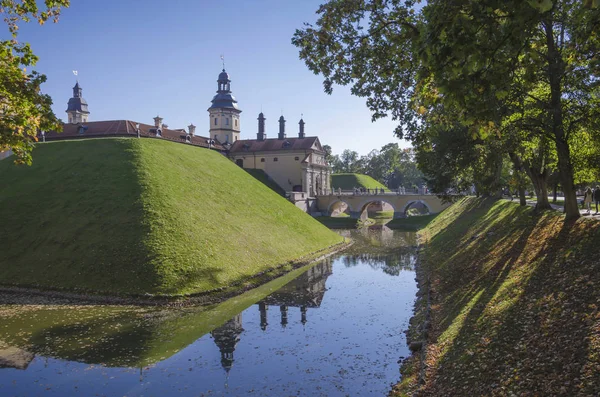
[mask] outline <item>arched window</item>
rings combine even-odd
[[[239,126],[238,125],[238,121],[239,120],[235,119],[235,127]]]
[[[217,119],[215,116],[214,120],[214,124],[216,127],[217,123]]]

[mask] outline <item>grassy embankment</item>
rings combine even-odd
[[[284,189],[283,189],[272,179],[262,170],[258,169],[244,169],[251,175],[256,179],[265,185],[278,194],[285,197],[286,193]]]
[[[4,300],[7,304],[0,304],[0,350],[10,345],[39,355],[112,367],[137,367],[151,365],[170,357],[197,340],[205,334],[224,324],[234,316],[269,295],[300,275],[313,265],[309,265],[290,272],[259,287],[216,305],[198,307],[160,308],[149,306],[135,306],[83,305],[68,301],[36,297],[33,301],[28,297],[24,306],[18,294],[0,294],[0,302]]]
[[[324,227],[216,152],[155,139],[92,139],[41,144],[35,149],[33,167],[16,166],[10,161],[0,162],[0,220],[0,240],[3,248],[0,252],[0,284],[97,292],[115,295],[143,294],[172,295],[204,292],[242,282],[252,276],[340,242],[342,238]]]
[[[339,174],[332,174],[331,179],[331,186],[335,189],[341,188],[343,190],[348,190],[352,191],[354,188],[358,188],[362,187],[367,189],[384,188],[387,192],[388,188],[376,180],[371,177],[367,175],[354,173],[343,173]]]
[[[401,218],[393,219],[385,225],[390,228],[395,229],[410,231],[416,231],[424,228],[437,217],[439,213],[437,214],[424,215],[416,216],[412,216],[405,218]]]
[[[395,395],[411,395],[415,390],[420,368],[426,368],[426,382],[420,389],[422,396],[461,395],[583,395],[600,396],[600,293],[600,222],[581,219],[567,224],[559,213],[551,211],[536,216],[532,209],[502,200],[494,202],[469,198],[461,201],[443,212],[421,232],[421,239],[426,244],[420,263],[422,272],[421,291],[431,287],[431,327],[425,338],[418,321],[414,321],[408,336],[414,341],[426,339],[426,366],[421,367],[420,355],[412,356],[403,366],[403,382],[396,387]],[[416,318],[422,317],[425,299],[418,300]]]

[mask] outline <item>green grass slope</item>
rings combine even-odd
[[[387,187],[371,177],[367,175],[362,174],[350,173],[342,173],[340,174],[333,174],[332,177],[331,184],[334,189],[351,190],[356,187],[357,188],[363,187],[369,189],[382,188],[387,190]]]
[[[563,215],[553,210],[537,215],[531,207],[521,207],[515,203],[468,198],[460,201],[439,214],[421,233],[421,240],[426,243],[421,257],[422,287],[431,286],[431,326],[427,335],[422,334],[421,322],[414,320],[409,335],[412,340],[426,340],[426,383],[420,386],[417,377],[421,369],[420,353],[403,366],[403,383],[394,395],[411,395],[430,396],[502,396],[506,395],[573,396],[600,396],[600,257],[600,221],[582,219],[566,223]],[[423,313],[417,309],[417,318]]]
[[[115,294],[183,294],[201,292],[227,286],[273,267],[340,242],[341,238],[246,173],[219,153],[156,139],[92,139],[41,144],[35,149],[33,167],[15,166],[9,161],[0,162],[0,239],[2,246],[0,253],[0,284],[83,290]]]
[[[285,190],[283,189],[272,179],[262,170],[258,169],[244,169],[251,175],[256,179],[268,187],[281,196],[285,196],[286,194]]]

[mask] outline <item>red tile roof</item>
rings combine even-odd
[[[80,125],[86,128],[82,134],[79,131],[80,124],[64,124],[62,132],[58,133],[54,131],[45,132],[45,139],[50,140],[73,139],[95,137],[137,137],[136,122],[128,120],[112,120],[110,121],[99,121],[83,123]],[[174,130],[162,128],[161,135],[158,139],[164,139],[182,143],[186,143],[186,135],[185,130]],[[156,126],[139,123],[140,136],[156,138]],[[191,141],[187,144],[203,147],[209,147],[208,138],[196,135],[190,137]],[[216,141],[211,147],[217,150],[224,150],[223,146]],[[39,141],[43,141],[41,133],[38,136]]]
[[[288,150],[292,151],[303,150],[308,150],[312,149],[317,151],[322,152],[322,148],[318,139],[318,137],[307,137],[303,138],[295,138],[275,139],[277,138],[266,139],[261,141],[256,139],[248,140],[239,140],[234,143],[233,144],[230,150],[231,153],[242,152],[252,152],[275,151]]]

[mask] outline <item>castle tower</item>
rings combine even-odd
[[[84,123],[88,121],[88,117],[90,113],[88,110],[88,104],[82,96],[82,90],[77,81],[76,84],[73,88],[73,97],[69,99],[68,103],[68,107],[66,111],[68,118],[68,123],[73,124]]]
[[[217,93],[212,100],[212,105],[208,108],[210,125],[209,129],[211,138],[215,139],[221,143],[233,143],[239,139],[240,135],[240,114],[242,111],[238,108],[236,99],[231,93],[229,76],[224,68],[218,78],[218,89]]]

